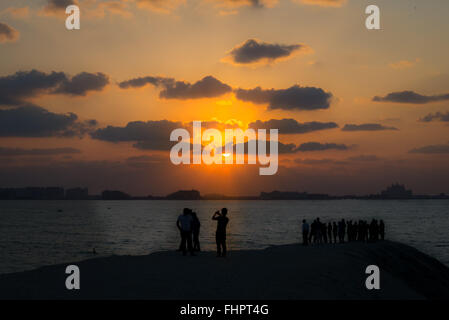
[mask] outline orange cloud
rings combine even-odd
[[[392,63],[389,64],[389,67],[399,70],[411,68],[415,66],[416,64],[420,62],[420,59],[416,57],[415,61],[402,60],[398,62]]]
[[[308,5],[315,5],[325,7],[340,7],[346,4],[347,0],[293,0],[291,1],[297,2]]]
[[[29,16],[30,10],[29,12],[29,7],[18,8],[10,7],[0,12],[2,14],[8,14],[15,18],[26,18]]]
[[[187,1],[183,0],[136,0],[136,5],[137,3],[138,8],[149,9],[149,10],[161,13],[165,13],[166,14],[171,12]]]

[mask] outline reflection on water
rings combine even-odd
[[[51,264],[75,261],[92,257],[92,249],[95,248],[99,256],[118,254],[141,255],[160,250],[170,250],[178,248],[179,240],[175,222],[183,207],[190,207],[197,212],[202,224],[200,237],[202,249],[215,250],[215,224],[211,219],[213,212],[225,206],[229,208],[228,245],[231,250],[242,249],[259,249],[272,245],[299,242],[300,221],[304,218],[310,220],[319,217],[324,222],[340,219],[382,219],[386,222],[387,238],[412,245],[449,265],[449,253],[447,249],[449,245],[449,201],[443,200],[371,201],[361,200],[338,200],[334,201],[0,201],[0,273],[20,271]]]

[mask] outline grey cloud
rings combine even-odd
[[[175,81],[175,80],[171,78],[157,77],[148,76],[146,77],[140,77],[121,82],[119,83],[119,87],[123,89],[133,88],[137,88],[145,86],[147,84],[151,84],[155,86],[164,85],[169,86],[167,85],[172,85]]]
[[[332,96],[332,94],[323,90],[324,89],[313,87],[302,87],[295,85],[287,89],[262,89],[259,87],[252,89],[237,89],[235,92],[238,99],[251,102],[258,104],[268,104],[268,109],[299,110],[310,110],[325,109],[329,108]]]
[[[298,150],[295,144],[285,144],[281,142],[278,142],[278,153],[281,154],[289,154],[294,153]],[[254,142],[256,144],[256,148],[255,152],[257,153],[259,141],[257,140],[251,140],[251,141],[243,143],[243,145],[244,154],[248,154],[248,143]],[[268,154],[270,153],[270,140],[266,141],[260,140],[261,143],[265,142],[266,145],[266,149],[265,149]],[[237,152],[237,146],[241,146],[242,144],[233,144],[233,153],[236,154]],[[219,149],[218,147],[217,152],[221,152],[220,147]]]
[[[14,157],[15,156],[47,156],[56,155],[77,154],[82,152],[78,149],[72,148],[44,148],[40,149],[36,148],[30,149],[14,148],[4,147],[0,147],[0,156]]]
[[[93,139],[111,142],[135,142],[134,147],[139,149],[152,150],[169,150],[172,144],[169,140],[170,135],[172,131],[178,128],[183,128],[183,124],[180,122],[176,122],[165,120],[158,121],[146,121],[148,122],[139,121],[129,122],[125,127],[107,126],[108,127],[98,129],[90,134]]]
[[[423,104],[442,101],[449,100],[449,94],[434,95],[428,96],[419,94],[413,91],[404,91],[400,92],[396,92],[390,93],[383,97],[377,96],[373,97],[373,101],[380,102],[408,103],[411,104]]]
[[[102,73],[91,73],[83,72],[74,76],[70,79],[65,79],[60,85],[54,92],[54,93],[74,95],[75,96],[82,96],[86,95],[90,91],[101,91],[109,82],[109,77]]]
[[[365,124],[346,124],[342,129],[342,131],[375,131],[394,130],[398,130],[398,129],[394,127],[390,127],[379,124],[369,123]]]
[[[282,45],[284,44],[272,44],[255,40],[256,39],[250,39],[242,44],[232,49],[229,53],[229,57],[233,63],[240,64],[249,64],[258,62],[262,60],[268,59],[270,61],[275,61],[276,59],[283,58],[287,57],[291,55],[296,51],[304,49],[308,49],[308,47],[302,44]]]
[[[300,145],[297,149],[297,151],[305,152],[314,151],[337,150],[347,150],[351,148],[344,144],[329,143],[309,142]]]
[[[444,113],[440,112],[435,112],[437,113],[430,113],[427,115],[419,119],[418,121],[423,122],[441,121],[442,122],[449,122],[449,112]]]
[[[293,119],[271,119],[267,121],[258,120],[249,124],[248,127],[254,129],[279,129],[279,134],[302,134],[321,130],[337,128],[339,126],[334,122],[315,122],[317,121],[301,123]]]
[[[77,115],[73,113],[61,114],[53,113],[41,107],[33,105],[24,105],[16,108],[0,110],[0,137],[67,137],[82,136],[86,133],[94,128],[96,124],[96,120],[90,120],[82,122],[78,121]]]
[[[0,22],[0,43],[7,42],[12,42],[16,41],[19,37],[20,33],[16,30],[8,25]]]
[[[211,76],[207,76],[202,79],[192,84],[186,82],[176,81],[173,85],[165,86],[165,89],[160,92],[160,97],[168,99],[187,99],[210,98],[220,96],[224,94],[232,91],[232,88]]]
[[[19,71],[11,75],[0,77],[0,105],[17,105],[22,104],[29,98],[45,93],[52,94],[84,95],[89,91],[99,91],[110,82],[105,74],[99,73],[94,74],[83,72],[70,78],[63,72],[55,72],[47,73],[35,70],[29,71]]]
[[[52,12],[64,11],[65,12],[66,7],[70,5],[77,4],[77,1],[73,0],[47,0],[47,4],[44,8],[45,11]]]
[[[302,145],[297,146],[293,143],[287,144],[280,142],[278,142],[278,154],[290,154],[298,152],[319,151],[332,150],[348,150],[351,148],[343,144],[327,143],[310,142],[301,144]],[[266,150],[269,154],[270,146],[270,140],[266,141]],[[244,145],[245,155],[248,151],[248,142],[245,142]],[[234,152],[235,152],[237,144],[233,144]],[[258,143],[256,139],[256,147]]]
[[[52,72],[48,74],[37,70],[33,70],[29,71],[19,71],[12,75],[0,77],[0,104],[9,105],[15,105],[23,103],[24,99],[46,92],[57,87],[61,83],[67,79],[65,74],[62,72]]]
[[[124,89],[134,87],[141,87],[147,84],[151,84],[157,87],[161,87],[160,98],[169,99],[182,99],[180,100],[191,99],[208,98],[217,97],[232,91],[232,88],[228,85],[218,80],[212,76],[207,76],[200,80],[192,84],[184,81],[176,81],[172,78],[156,77],[148,76],[150,77],[141,77],[132,79],[119,83],[119,86]]]

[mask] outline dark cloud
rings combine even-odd
[[[211,128],[220,130],[231,129],[241,128],[241,124],[240,122],[236,120],[232,120],[224,122],[215,120],[210,120],[212,121],[203,121],[201,122],[201,126],[203,129],[207,129]],[[189,122],[191,123],[188,123],[189,127],[193,126],[193,122]]]
[[[200,80],[192,84],[184,81],[176,81],[172,78],[156,77],[148,76],[150,77],[142,77],[129,80],[119,83],[119,86],[124,89],[132,87],[141,87],[147,84],[151,84],[158,87],[161,87],[160,98],[169,99],[182,99],[180,100],[191,99],[208,98],[217,97],[232,91],[232,88],[228,85],[218,80],[212,76],[207,76]]]
[[[310,142],[301,144],[302,145],[297,146],[293,143],[287,144],[280,142],[278,142],[278,154],[290,154],[298,152],[318,151],[333,150],[348,150],[351,148],[343,144],[327,143]],[[266,152],[269,153],[270,147],[270,140],[265,141],[266,145]],[[248,152],[248,142],[244,142],[244,153],[247,154]],[[234,144],[233,147],[234,153],[237,151],[236,146],[240,144]],[[259,141],[255,140],[257,148],[258,148],[258,142]],[[216,151],[220,153],[220,150]]]
[[[286,58],[292,55],[293,53],[301,51],[308,51],[309,47],[303,44],[294,44],[290,45],[276,44],[272,44],[264,42],[259,41],[254,39],[250,39],[234,48],[229,52],[229,58],[232,63],[239,64],[250,64],[255,63],[266,60],[272,62],[280,58]]]
[[[310,122],[300,123],[293,119],[270,119],[272,120],[264,121],[258,120],[249,124],[248,127],[254,129],[279,129],[279,134],[302,134],[315,131],[336,128],[339,126],[334,122],[315,122],[317,121]]]
[[[408,103],[411,104],[424,104],[432,102],[437,102],[442,101],[449,100],[449,94],[445,94],[428,96],[419,94],[413,91],[404,91],[400,92],[396,92],[390,93],[383,97],[377,96],[373,97],[373,101],[380,102]]]
[[[33,105],[25,105],[16,108],[0,110],[0,137],[67,137],[82,136],[93,129],[96,125],[96,120],[90,120],[82,122],[78,121],[77,115],[73,113],[61,114],[53,113],[41,107]]]
[[[304,152],[315,151],[336,150],[347,150],[351,148],[344,144],[329,143],[309,142],[300,145],[297,149],[297,151]]]
[[[44,11],[49,12],[59,12],[63,11],[65,12],[66,7],[70,6],[68,5],[78,4],[78,1],[74,0],[47,0],[47,3],[45,7],[44,6]]]
[[[295,144],[285,144],[281,142],[278,142],[278,154],[289,154],[294,153],[298,150]],[[258,151],[258,147],[259,141],[257,140],[251,140],[251,141],[243,143],[243,149],[244,150],[243,154],[248,154],[248,144],[250,143],[254,143],[256,144],[256,148],[255,152],[257,153]],[[262,140],[259,142],[263,143],[265,142],[266,147],[265,149],[268,155],[270,152],[270,141],[264,141]],[[234,144],[233,147],[233,153],[237,155],[237,147],[242,145],[242,144]],[[219,147],[216,152],[222,152]]]
[[[19,37],[20,33],[16,30],[8,25],[0,22],[0,43],[8,42],[12,42],[16,41]]]
[[[63,72],[55,72],[47,73],[35,70],[29,71],[19,71],[11,75],[0,77],[0,105],[16,105],[23,104],[27,98],[33,97],[42,94],[65,94],[83,96],[89,91],[98,91],[102,89],[107,85],[109,81],[107,76],[101,73],[92,74],[92,73],[83,72],[70,78]]]
[[[160,92],[160,97],[168,99],[187,99],[210,98],[220,96],[233,90],[232,88],[211,76],[207,76],[202,79],[192,84],[185,82],[180,81],[176,81],[173,85],[165,86],[165,89]]]
[[[91,138],[111,142],[135,142],[134,147],[139,149],[154,150],[169,150],[173,143],[169,141],[171,132],[176,129],[183,128],[183,124],[180,122],[176,122],[165,120],[158,121],[149,121],[145,122],[139,121],[130,122],[124,127],[108,126],[105,128],[98,129],[91,133]]]
[[[410,150],[409,153],[429,154],[449,154],[449,144],[444,144],[446,145],[432,145],[420,147]]]
[[[301,87],[296,85],[286,89],[262,89],[259,87],[252,89],[237,89],[235,92],[238,99],[251,102],[258,104],[268,104],[268,109],[299,110],[310,110],[325,109],[329,108],[332,96],[332,94],[324,91],[323,89],[314,87]]]
[[[35,148],[31,149],[13,148],[5,147],[0,147],[0,156],[14,157],[15,156],[47,156],[56,155],[77,154],[82,152],[78,149],[72,148],[45,148],[39,149]]]
[[[175,80],[171,78],[157,77],[148,76],[146,77],[140,77],[121,82],[119,83],[119,87],[123,89],[133,88],[137,88],[145,86],[147,84],[151,84],[155,86],[163,85],[164,86],[172,85],[175,81]]]
[[[109,77],[102,73],[91,73],[83,72],[74,76],[70,79],[65,79],[60,85],[54,92],[55,93],[72,95],[77,96],[82,96],[86,95],[90,91],[101,91],[109,82]]]
[[[52,72],[48,74],[37,70],[32,70],[30,71],[19,71],[11,75],[0,77],[0,104],[9,105],[15,105],[23,103],[24,99],[38,95],[47,92],[57,87],[61,83],[67,79],[65,74],[62,72]]]
[[[427,115],[419,119],[418,121],[423,122],[441,121],[442,122],[449,122],[449,112],[444,113],[438,112],[434,113],[430,113]]]
[[[398,129],[394,127],[390,127],[379,124],[369,123],[365,124],[346,124],[342,129],[342,131],[375,131],[394,130],[398,130]]]

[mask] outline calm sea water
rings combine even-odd
[[[120,255],[140,255],[162,250],[173,250],[179,246],[179,238],[175,223],[184,206],[196,210],[202,223],[200,239],[203,249],[214,250],[214,238],[215,224],[211,219],[213,212],[226,206],[229,210],[228,244],[231,250],[240,249],[259,249],[274,245],[298,242],[300,238],[300,221],[304,218],[310,221],[316,217],[326,222],[341,219],[382,219],[386,222],[387,238],[411,245],[449,265],[449,201],[443,200],[373,201],[359,200],[338,200],[334,201],[0,201],[0,273],[6,273],[27,270],[46,265],[82,260],[93,256],[92,249],[96,248],[97,256]]]

